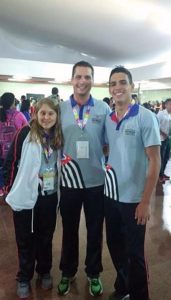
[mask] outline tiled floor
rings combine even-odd
[[[164,186],[158,183],[156,194],[152,199],[151,212],[151,218],[148,225],[146,243],[146,251],[148,260],[150,275],[150,286],[151,300],[171,300],[171,182],[168,181]],[[80,264],[77,276],[77,280],[73,283],[70,294],[64,297],[59,297],[56,292],[56,285],[60,277],[60,273],[58,269],[61,245],[61,221],[60,216],[58,216],[57,227],[54,238],[53,257],[54,256],[52,273],[54,280],[54,287],[52,291],[43,292],[40,288],[36,287],[36,276],[32,282],[32,295],[29,299],[40,300],[51,300],[55,299],[76,300],[83,300],[94,299],[88,293],[88,289],[87,280],[84,271],[85,243],[86,237],[84,218],[82,216],[80,227]],[[17,252],[14,235],[13,225],[11,212],[8,206],[1,205],[0,208],[0,300],[13,300],[17,299],[16,294],[16,289],[15,274],[17,270]],[[102,296],[98,297],[99,300],[107,300],[109,295],[113,290],[113,282],[115,277],[115,273],[106,246],[105,235],[104,233],[103,262],[104,270],[101,277],[104,285],[104,292]],[[170,160],[167,170],[167,175],[171,175],[171,162]]]

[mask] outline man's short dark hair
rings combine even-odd
[[[22,95],[21,98],[22,102],[24,100],[26,100],[26,96],[24,95]]]
[[[89,63],[85,61],[80,61],[78,62],[73,66],[72,71],[72,79],[74,76],[76,67],[87,67],[91,69],[92,73],[92,77],[94,78],[94,70],[93,66]]]
[[[171,98],[167,98],[165,101],[165,104],[169,103],[170,101],[171,103]]]
[[[110,104],[110,98],[108,97],[104,97],[103,100],[103,102],[106,102],[109,106]]]
[[[59,90],[58,89],[57,87],[53,87],[52,90],[52,94],[54,95],[58,95]]]
[[[110,81],[110,80],[113,74],[118,73],[125,73],[128,77],[130,85],[131,84],[133,84],[133,81],[132,76],[129,70],[123,66],[122,65],[118,65],[120,66],[117,66],[113,69],[112,70],[109,77],[109,83]]]

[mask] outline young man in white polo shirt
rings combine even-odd
[[[107,239],[108,246],[112,260],[117,272],[117,277],[114,286],[115,290],[109,298],[109,300],[119,300],[123,299],[138,300],[149,300],[148,283],[147,273],[144,255],[144,245],[146,224],[150,215],[150,199],[158,178],[160,167],[160,141],[159,128],[156,116],[152,112],[137,104],[131,105],[131,94],[134,87],[131,74],[124,66],[119,66],[111,71],[109,82],[109,91],[115,102],[115,112],[113,112],[106,118],[106,131],[109,144],[109,156],[106,174],[105,185],[105,212]]]

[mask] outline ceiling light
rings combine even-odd
[[[83,56],[88,57],[89,55],[85,53],[81,52],[83,53],[79,53]]]
[[[31,79],[31,77],[30,76],[16,75],[8,79],[10,81],[25,81]]]

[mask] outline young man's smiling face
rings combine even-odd
[[[110,78],[109,87],[109,91],[117,107],[118,106],[122,106],[126,104],[130,103],[131,99],[131,95],[133,91],[134,87],[133,83],[130,83],[129,80],[128,75],[124,73],[120,72],[118,73],[114,73]]]

